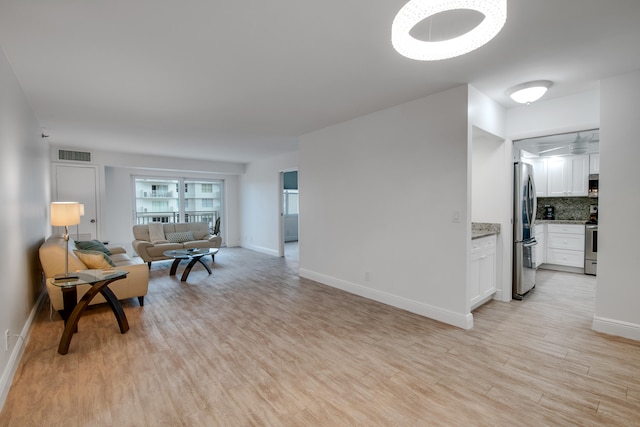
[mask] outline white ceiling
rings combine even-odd
[[[514,141],[514,146],[536,156],[547,157],[599,153],[599,144],[600,138],[599,133],[599,129],[588,129],[577,132],[573,132],[523,139]]]
[[[497,37],[481,48],[462,57],[436,62],[417,62],[397,55],[390,43],[390,22],[407,0],[320,0],[247,0],[243,1],[195,0],[120,0],[98,1],[56,0],[0,0],[0,44],[50,141],[70,147],[243,162],[296,149],[298,135],[459,85],[469,83],[507,108],[517,106],[503,94],[511,86],[531,80],[549,79],[555,82],[545,100],[598,87],[598,79],[640,69],[640,0],[508,0],[508,21]],[[451,29],[461,13],[450,13],[434,17],[433,25]]]

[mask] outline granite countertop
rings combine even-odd
[[[478,238],[496,234],[500,234],[501,227],[499,223],[478,223],[472,222],[472,239],[476,239]]]
[[[536,224],[584,224],[588,221],[586,219],[580,220],[573,220],[575,219],[570,220],[558,219],[554,220],[536,219]]]

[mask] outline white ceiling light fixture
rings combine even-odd
[[[507,95],[516,102],[523,104],[529,104],[538,100],[544,95],[552,84],[552,82],[547,80],[539,80],[525,83],[515,86],[507,90]]]
[[[472,51],[487,43],[497,35],[503,27],[506,21],[507,0],[411,0],[402,7],[394,19],[392,25],[392,45],[400,54],[411,59],[429,61],[442,60],[462,55]],[[415,38],[409,33],[417,24],[434,15],[442,12],[464,9],[480,12],[485,16],[481,23],[470,31],[452,39],[437,41],[423,41]]]

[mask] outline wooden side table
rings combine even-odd
[[[122,270],[84,270],[73,274],[78,276],[78,279],[69,280],[65,279],[61,280],[53,280],[53,284],[61,288],[63,299],[63,309],[61,313],[65,326],[58,349],[59,354],[64,355],[68,353],[69,346],[74,333],[77,332],[78,321],[94,297],[99,294],[103,295],[109,305],[115,316],[122,334],[126,333],[129,329],[128,322],[122,307],[118,299],[108,286],[111,283],[126,277],[129,272]],[[86,284],[92,286],[83,296],[80,301],[77,301],[77,286]]]

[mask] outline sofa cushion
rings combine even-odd
[[[114,267],[116,266],[105,252],[86,250],[74,250],[74,252],[79,259],[90,269],[100,269]]]
[[[111,251],[99,240],[90,240],[88,241],[76,241],[75,243],[77,248],[81,250],[87,250],[103,252],[107,255],[112,255]]]
[[[192,231],[185,231],[183,232],[167,233],[166,238],[169,242],[174,243],[181,243],[195,240],[194,235]]]
[[[149,232],[149,238],[152,243],[162,243],[167,242],[162,222],[157,224],[149,224],[148,228]]]

